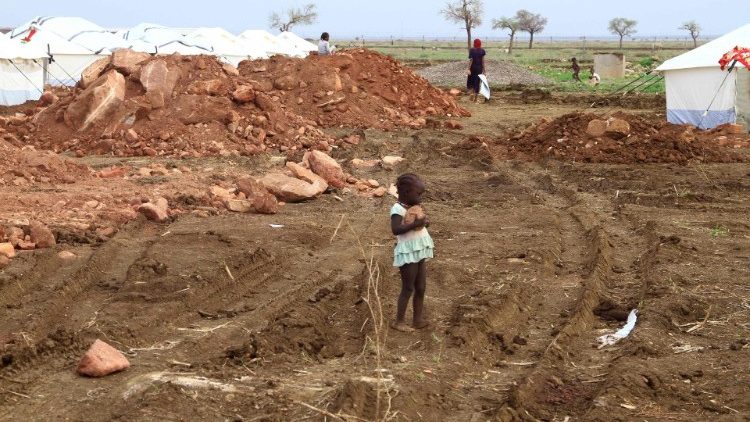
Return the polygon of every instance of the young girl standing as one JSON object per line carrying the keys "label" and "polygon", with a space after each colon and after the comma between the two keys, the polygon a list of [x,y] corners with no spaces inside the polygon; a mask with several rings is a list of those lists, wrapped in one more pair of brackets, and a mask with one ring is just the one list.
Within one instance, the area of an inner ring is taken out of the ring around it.
{"label": "young girl standing", "polygon": [[[407,332],[427,327],[428,324],[424,317],[424,301],[427,275],[426,262],[433,257],[434,243],[427,230],[429,223],[427,216],[422,216],[409,223],[405,221],[409,209],[421,204],[422,196],[425,191],[425,186],[418,176],[409,173],[401,176],[397,179],[398,201],[391,209],[391,227],[393,234],[397,236],[397,243],[394,253],[394,266],[400,269],[402,288],[397,305],[397,316],[392,328]],[[405,323],[406,308],[413,294],[413,322],[411,327]]]}

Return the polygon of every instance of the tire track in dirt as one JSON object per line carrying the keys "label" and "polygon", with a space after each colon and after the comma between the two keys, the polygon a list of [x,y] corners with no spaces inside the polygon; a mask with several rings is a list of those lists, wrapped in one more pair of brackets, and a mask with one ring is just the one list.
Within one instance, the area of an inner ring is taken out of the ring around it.
{"label": "tire track in dirt", "polygon": [[[616,257],[630,254],[622,250],[618,250],[610,232],[604,229],[602,223],[605,219],[591,198],[577,193],[575,187],[563,181],[555,184],[560,200],[570,203],[567,213],[586,234],[586,267],[583,274],[584,284],[574,312],[548,345],[540,359],[522,382],[511,392],[508,404],[498,415],[503,420],[547,418],[567,416],[584,413],[591,405],[591,400],[597,395],[599,379],[581,381],[581,375],[570,373],[585,372],[576,365],[577,360],[580,366],[586,362],[581,356],[589,353],[593,336],[587,340],[582,334],[590,334],[599,319],[598,314],[603,303],[611,302],[613,290],[622,281],[614,272]],[[649,258],[658,244],[651,235],[647,235],[646,244],[653,245],[636,261],[643,264],[638,271],[639,286],[629,293],[629,298],[618,298],[635,306],[643,297],[647,288],[642,272],[647,271]],[[615,356],[595,359],[597,364],[592,366],[602,371],[610,367]],[[556,171],[555,178],[560,176]]]}

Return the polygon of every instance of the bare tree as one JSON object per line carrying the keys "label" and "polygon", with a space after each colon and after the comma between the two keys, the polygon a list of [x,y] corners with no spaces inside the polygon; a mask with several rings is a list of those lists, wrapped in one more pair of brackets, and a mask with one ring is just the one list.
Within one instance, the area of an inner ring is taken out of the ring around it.
{"label": "bare tree", "polygon": [[699,36],[701,31],[701,27],[696,21],[692,20],[684,23],[679,29],[687,30],[690,34],[690,35],[694,42],[694,48],[697,47],[697,40]]}
{"label": "bare tree", "polygon": [[523,9],[517,12],[515,17],[519,22],[519,28],[524,31],[528,32],[530,34],[529,49],[533,49],[534,34],[537,33],[542,32],[546,26],[548,22],[547,18],[544,17],[539,14],[535,14],[527,10]]}
{"label": "bare tree", "polygon": [[492,24],[493,29],[507,29],[509,32],[510,39],[508,51],[509,54],[512,54],[513,47],[516,33],[520,28],[520,23],[519,19],[515,18],[502,17],[501,19],[493,19]]}
{"label": "bare tree", "polygon": [[451,3],[447,3],[445,8],[441,12],[448,21],[459,23],[467,30],[467,46],[470,50],[472,46],[472,29],[481,25],[484,11],[483,0],[458,0]]}
{"label": "bare tree", "polygon": [[613,18],[609,23],[608,29],[612,34],[619,35],[619,48],[622,49],[623,43],[623,38],[626,36],[630,36],[636,33],[638,31],[636,29],[637,21],[624,18]]}
{"label": "bare tree", "polygon": [[282,18],[280,14],[275,12],[269,18],[271,28],[277,29],[282,32],[289,31],[293,26],[302,25],[309,25],[314,23],[318,16],[315,4],[311,3],[301,8],[291,8],[286,11],[286,18]]}

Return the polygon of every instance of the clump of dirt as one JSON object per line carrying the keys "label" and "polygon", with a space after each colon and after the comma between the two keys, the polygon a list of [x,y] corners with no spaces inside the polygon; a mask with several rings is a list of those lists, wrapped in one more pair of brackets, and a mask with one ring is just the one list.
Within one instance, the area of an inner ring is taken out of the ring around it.
{"label": "clump of dirt", "polygon": [[[723,128],[712,131],[702,131],[690,126],[669,124],[658,118],[618,112],[608,116],[577,112],[564,115],[551,121],[544,119],[516,133],[508,133],[496,139],[492,148],[494,154],[506,158],[536,161],[545,158],[597,163],[675,163],[684,164],[692,160],[702,162],[746,162],[747,158],[736,150],[750,145],[750,137],[742,134],[734,134]],[[613,130],[605,128],[612,123],[619,127]],[[602,128],[599,133],[595,130],[598,123]]]}
{"label": "clump of dirt", "polygon": [[0,138],[0,185],[13,184],[18,186],[36,182],[45,183],[57,182],[70,183],[84,179],[90,175],[88,167],[71,162],[49,151],[38,151],[29,147],[22,148]]}
{"label": "clump of dirt", "polygon": [[343,125],[349,127],[392,129],[399,126],[422,127],[426,125],[425,116],[435,115],[468,116],[468,111],[459,106],[453,97],[434,87],[425,79],[392,58],[370,50],[359,49],[331,56],[312,56],[303,60],[277,56],[267,60],[241,62],[239,69],[242,76],[256,81],[274,92],[285,107],[325,127],[337,127]]}

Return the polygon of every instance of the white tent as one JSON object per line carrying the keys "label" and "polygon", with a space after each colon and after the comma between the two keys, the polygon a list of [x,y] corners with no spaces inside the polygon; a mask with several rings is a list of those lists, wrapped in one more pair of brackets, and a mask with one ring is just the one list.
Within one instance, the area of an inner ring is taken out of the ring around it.
{"label": "white tent", "polygon": [[226,62],[236,66],[243,60],[250,59],[264,58],[268,56],[265,51],[252,43],[238,37],[221,28],[200,28],[184,36],[188,41],[212,50],[212,54],[217,56]]}
{"label": "white tent", "polygon": [[45,84],[72,86],[79,80],[83,71],[92,63],[103,56],[97,55],[84,47],[66,40],[52,32],[38,27],[33,32],[31,28],[23,32],[19,31],[11,38],[14,42],[35,47],[47,53],[50,58],[45,71]]}
{"label": "white tent", "polygon": [[304,57],[308,53],[304,53],[295,48],[293,44],[281,40],[264,30],[247,30],[239,35],[239,38],[259,49],[265,52],[266,56],[281,55],[285,55],[295,57]]}
{"label": "white tent", "polygon": [[308,53],[314,51],[318,51],[318,46],[295,34],[289,31],[285,31],[278,35],[277,38],[285,40],[290,43],[294,45],[297,50],[302,51]]}
{"label": "white tent", "polygon": [[27,31],[32,27],[44,29],[53,33],[70,42],[83,46],[95,54],[109,54],[116,49],[129,48],[139,51],[153,52],[153,46],[141,41],[132,41],[126,40],[87,20],[79,17],[37,17],[13,30],[11,36]]}
{"label": "white tent", "polygon": [[30,100],[38,100],[43,92],[44,74],[43,69],[33,61],[43,62],[46,54],[43,50],[37,47],[19,44],[12,41],[7,37],[0,37],[0,105],[7,106],[22,104]]}
{"label": "white tent", "polygon": [[718,61],[726,53],[736,46],[750,47],[750,23],[725,35],[688,52],[667,61],[656,69],[665,75],[667,98],[667,118],[669,122],[679,124],[689,124],[704,128],[712,128],[725,123],[741,123],[750,129],[750,71],[739,64],[731,73],[721,70]]}

